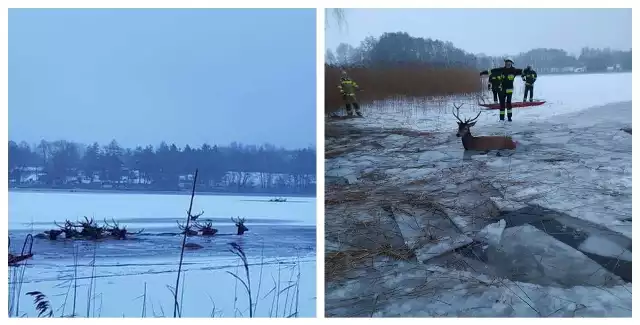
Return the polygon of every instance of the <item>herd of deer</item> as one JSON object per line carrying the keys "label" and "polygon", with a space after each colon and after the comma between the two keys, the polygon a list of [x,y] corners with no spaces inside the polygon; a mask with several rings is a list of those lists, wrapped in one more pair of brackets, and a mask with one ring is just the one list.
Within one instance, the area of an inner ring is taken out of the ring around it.
{"label": "herd of deer", "polygon": [[[9,266],[17,266],[21,262],[32,257],[31,249],[33,244],[33,238],[46,239],[54,241],[62,237],[63,239],[97,240],[110,238],[124,240],[130,234],[140,234],[143,230],[133,233],[128,232],[125,227],[121,227],[114,219],[112,223],[105,221],[105,226],[99,226],[94,220],[85,217],[85,221],[80,221],[75,223],[67,220],[63,225],[54,224],[60,228],[46,231],[35,236],[28,235],[23,246],[21,254],[8,254],[8,262]],[[203,236],[205,237],[218,235],[218,229],[214,228],[211,221],[205,221],[205,224],[201,223],[196,219],[202,214],[190,216],[192,223],[187,227],[179,223],[178,224],[179,229],[188,236]],[[246,219],[241,217],[235,218],[230,218],[237,228],[236,235],[242,235],[249,230],[244,224]],[[202,246],[194,243],[187,243],[184,248],[193,249],[203,248]]]}
{"label": "herd of deer", "polygon": [[482,111],[479,112],[474,118],[462,120],[459,116],[459,110],[463,104],[458,105],[454,104],[455,110],[453,113],[454,117],[458,120],[458,131],[456,135],[461,138],[463,146],[465,150],[483,151],[496,150],[509,149],[511,150],[516,149],[517,142],[513,140],[510,136],[480,136],[476,137],[471,134],[470,128],[474,126]]}
{"label": "herd of deer", "polygon": [[[188,227],[184,225],[177,222],[178,228],[182,231],[181,234],[185,234],[185,232],[187,236],[213,236],[218,234],[218,229],[214,228],[211,221],[207,221],[203,224],[198,221],[197,218],[199,215],[191,216],[191,223]],[[244,224],[246,219],[241,217],[235,218],[231,217],[231,220],[235,225],[237,229],[236,235],[242,235],[249,230]]]}

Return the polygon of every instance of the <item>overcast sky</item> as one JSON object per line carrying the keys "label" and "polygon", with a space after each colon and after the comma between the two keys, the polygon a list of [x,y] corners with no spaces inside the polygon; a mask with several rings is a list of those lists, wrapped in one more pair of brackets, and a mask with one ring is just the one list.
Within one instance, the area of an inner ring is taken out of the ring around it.
{"label": "overcast sky", "polygon": [[315,144],[316,114],[316,26],[314,9],[292,10],[214,10],[78,10],[56,9],[21,10],[11,9],[9,13],[9,136],[11,140],[33,142],[62,139],[86,143],[97,141],[103,145],[113,139],[128,147],[150,144],[158,145],[162,140],[179,145],[227,144],[233,141],[255,144],[267,142],[286,147],[304,147]]}
{"label": "overcast sky", "polygon": [[484,53],[490,55],[516,54],[535,48],[560,48],[577,55],[584,46],[600,48],[608,47],[627,50],[632,46],[631,9],[345,9],[347,24],[339,29],[331,12],[327,13],[330,25],[326,30],[326,47],[335,50],[338,44],[343,42],[357,46],[366,36],[378,37],[385,32],[405,31],[412,36],[450,41],[457,47],[472,53]]}

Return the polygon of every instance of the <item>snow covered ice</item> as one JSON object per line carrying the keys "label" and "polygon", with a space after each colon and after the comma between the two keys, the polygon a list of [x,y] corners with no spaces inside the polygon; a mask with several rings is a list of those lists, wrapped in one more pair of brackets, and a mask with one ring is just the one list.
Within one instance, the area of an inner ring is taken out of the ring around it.
{"label": "snow covered ice", "polygon": [[[80,317],[172,317],[174,300],[171,287],[175,286],[182,238],[175,220],[183,221],[189,202],[189,195],[109,193],[9,192],[9,236],[11,240],[10,252],[20,252],[25,235],[38,233],[55,227],[53,221],[95,216],[96,221],[112,217],[132,231],[146,229],[143,233],[125,241],[109,240],[94,242],[35,239],[33,247],[34,257],[26,261],[26,267],[10,268],[12,275],[9,279],[10,299],[14,303],[11,315],[34,317],[38,315],[27,292],[40,291],[47,296],[56,317],[74,315]],[[189,237],[187,241],[204,248],[185,252],[181,285],[179,289],[182,317],[248,317],[248,296],[243,286],[229,272],[236,274],[242,279],[246,278],[245,271],[238,257],[229,251],[229,243],[238,243],[247,255],[255,315],[259,317],[315,317],[316,285],[315,198],[289,197],[285,203],[268,202],[270,197],[196,195],[193,210],[206,212],[200,219],[210,219],[220,232],[214,237]],[[242,236],[235,236],[236,228],[229,217],[244,216],[249,231]]]}
{"label": "snow covered ice", "polygon": [[[515,151],[465,152],[455,133],[457,129],[451,103],[465,102],[460,116],[476,116],[478,108],[473,98],[454,98],[448,104],[417,108],[412,102],[386,102],[364,107],[365,119],[329,121],[326,128],[326,150],[337,154],[327,156],[325,170],[332,178],[326,189],[326,246],[332,254],[326,258],[326,316],[550,316],[555,317],[594,316],[631,316],[631,205],[632,149],[631,128],[631,73],[541,76],[536,84],[536,96],[547,101],[544,106],[514,109],[514,123],[499,123],[497,111],[484,111],[472,131],[475,136],[509,134],[520,144]],[[335,256],[351,256],[348,264]],[[515,99],[521,95],[521,89],[516,89]]]}

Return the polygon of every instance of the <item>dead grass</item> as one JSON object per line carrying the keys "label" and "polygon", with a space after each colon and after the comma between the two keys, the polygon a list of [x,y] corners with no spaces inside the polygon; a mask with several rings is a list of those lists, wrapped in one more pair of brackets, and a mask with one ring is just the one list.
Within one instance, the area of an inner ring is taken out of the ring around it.
{"label": "dead grass", "polygon": [[[357,93],[358,101],[363,105],[374,101],[400,97],[420,97],[443,96],[474,93],[480,91],[482,86],[478,73],[475,69],[467,68],[439,68],[416,64],[399,65],[371,68],[356,67],[347,69],[349,75],[360,87],[363,91]],[[344,106],[342,98],[337,88],[340,78],[341,68],[333,66],[325,65],[325,113],[333,112]]]}
{"label": "dead grass", "polygon": [[367,264],[371,265],[375,262],[376,258],[383,257],[387,257],[395,260],[408,261],[416,257],[413,252],[407,248],[399,249],[388,244],[377,247],[377,249],[351,249],[339,251],[327,252],[325,255],[325,282],[343,279],[349,272]]}
{"label": "dead grass", "polygon": [[[325,231],[325,239],[333,243],[337,243],[341,248],[337,251],[328,251],[325,255],[325,281],[343,280],[347,279],[350,272],[359,269],[373,267],[373,263],[384,258],[389,258],[394,260],[409,261],[415,259],[415,254],[404,242],[395,224],[385,212],[385,202],[376,200],[375,187],[359,186],[334,186],[327,188],[325,201],[328,211],[327,227]],[[359,218],[357,213],[350,213],[348,210],[357,205],[359,210],[368,211],[367,215],[372,217],[365,220]]]}
{"label": "dead grass", "polygon": [[362,249],[353,249],[349,250],[328,252],[325,255],[325,281],[330,281],[339,279],[344,277],[345,274],[350,270],[354,269],[360,265],[364,264],[368,261],[372,262],[371,258],[373,257],[369,250]]}
{"label": "dead grass", "polygon": [[369,194],[365,191],[352,190],[350,191],[339,191],[337,185],[331,188],[327,188],[326,193],[325,205],[334,205],[346,203],[365,202],[369,198]]}
{"label": "dead grass", "polygon": [[357,149],[354,147],[346,147],[348,148],[344,148],[329,150],[325,151],[325,159],[329,159],[337,157],[347,153],[355,151]]}

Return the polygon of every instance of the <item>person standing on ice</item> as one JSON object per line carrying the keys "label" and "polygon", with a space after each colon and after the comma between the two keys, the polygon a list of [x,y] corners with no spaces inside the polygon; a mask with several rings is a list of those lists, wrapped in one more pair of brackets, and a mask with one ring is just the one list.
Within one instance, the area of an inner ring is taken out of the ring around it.
{"label": "person standing on ice", "polygon": [[501,82],[500,85],[499,99],[500,105],[500,111],[499,116],[501,121],[504,121],[505,113],[505,107],[509,123],[512,121],[512,97],[514,89],[514,81],[516,76],[522,75],[523,71],[522,69],[518,69],[513,66],[514,62],[510,57],[504,60],[505,64],[504,67],[500,67],[492,69],[489,71],[485,70],[479,73],[481,75],[485,75],[489,74],[498,76]]}
{"label": "person standing on ice", "polygon": [[340,84],[338,87],[341,93],[342,97],[345,102],[348,116],[353,116],[352,105],[355,110],[355,112],[358,116],[362,117],[361,111],[355,95],[355,92],[359,90],[359,87],[356,82],[349,78],[346,71],[342,70],[342,75],[340,80]]}
{"label": "person standing on ice", "polygon": [[529,101],[533,103],[533,94],[534,84],[537,78],[537,73],[532,69],[531,65],[529,65],[523,70],[522,79],[525,83],[525,89],[523,102],[526,102],[527,94],[529,94]]}
{"label": "person standing on ice", "polygon": [[488,89],[492,91],[494,103],[498,103],[498,97],[500,90],[501,82],[500,75],[494,74],[489,74],[488,81]]}

